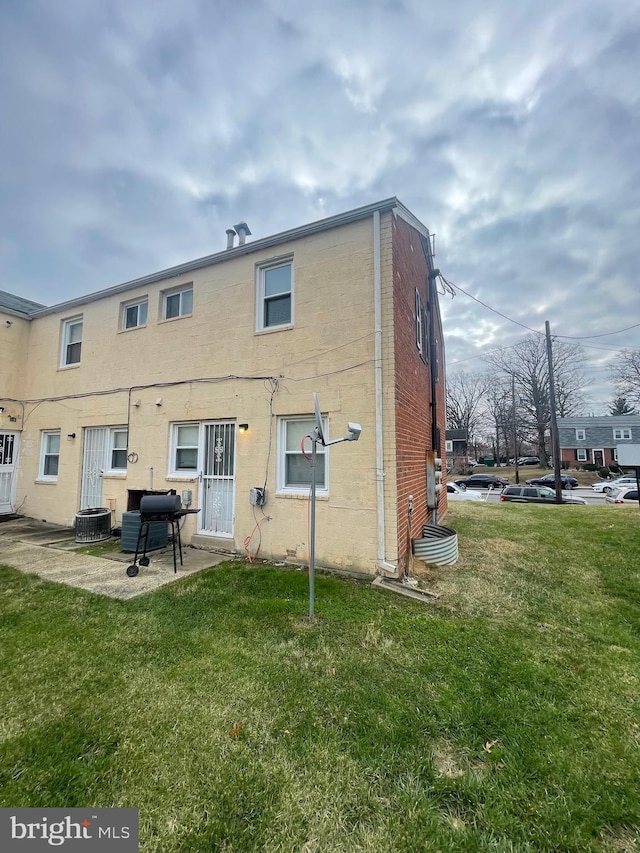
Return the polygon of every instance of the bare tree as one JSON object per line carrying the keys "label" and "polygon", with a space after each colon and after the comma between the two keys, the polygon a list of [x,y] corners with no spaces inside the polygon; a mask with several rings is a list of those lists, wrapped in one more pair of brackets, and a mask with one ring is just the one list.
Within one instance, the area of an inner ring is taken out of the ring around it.
{"label": "bare tree", "polygon": [[611,368],[611,376],[619,395],[623,398],[632,403],[640,403],[640,349],[625,349],[620,352],[618,361]]}
{"label": "bare tree", "polygon": [[468,442],[473,443],[479,429],[486,417],[487,391],[490,385],[489,377],[485,374],[477,373],[469,373],[463,371],[447,376],[447,400],[446,405],[447,427],[451,429],[466,429]]}
{"label": "bare tree", "polygon": [[[514,379],[517,399],[518,419],[520,426],[524,428],[524,434],[536,448],[542,464],[548,464],[547,437],[551,425],[548,365],[545,339],[543,335],[531,334],[514,346],[501,349],[487,357],[487,361],[499,375]],[[553,341],[553,358],[557,411],[559,416],[566,417],[579,412],[583,404],[581,389],[584,385],[582,366],[585,360],[582,348],[577,344],[567,344]]]}

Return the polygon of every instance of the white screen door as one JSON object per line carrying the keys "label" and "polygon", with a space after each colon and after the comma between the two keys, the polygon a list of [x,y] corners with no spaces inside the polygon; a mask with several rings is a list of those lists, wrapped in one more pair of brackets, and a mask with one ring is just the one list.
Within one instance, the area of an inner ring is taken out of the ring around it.
{"label": "white screen door", "polygon": [[110,467],[109,462],[110,453],[108,428],[84,428],[83,464],[82,475],[80,509],[95,508],[102,506],[103,490],[102,473]]}
{"label": "white screen door", "polygon": [[17,465],[18,449],[18,442],[19,434],[14,432],[6,432],[2,431],[0,434],[0,514],[8,514],[14,511],[13,507],[15,487],[15,474]]}
{"label": "white screen door", "polygon": [[200,505],[203,509],[199,515],[200,532],[204,534],[228,537],[233,537],[235,486],[235,422],[215,422],[203,424],[200,459],[202,460]]}

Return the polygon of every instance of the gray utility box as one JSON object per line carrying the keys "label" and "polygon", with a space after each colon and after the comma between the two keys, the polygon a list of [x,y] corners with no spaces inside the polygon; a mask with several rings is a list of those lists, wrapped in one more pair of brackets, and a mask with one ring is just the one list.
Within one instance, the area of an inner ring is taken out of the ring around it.
{"label": "gray utility box", "polygon": [[[131,511],[123,513],[122,519],[121,536],[121,551],[126,552],[135,552],[138,544],[138,538],[141,526],[141,515],[140,511]],[[154,550],[167,546],[168,542],[168,527],[167,522],[149,522],[149,529],[148,540],[146,548],[147,551]],[[141,550],[144,545],[144,540],[140,544]]]}

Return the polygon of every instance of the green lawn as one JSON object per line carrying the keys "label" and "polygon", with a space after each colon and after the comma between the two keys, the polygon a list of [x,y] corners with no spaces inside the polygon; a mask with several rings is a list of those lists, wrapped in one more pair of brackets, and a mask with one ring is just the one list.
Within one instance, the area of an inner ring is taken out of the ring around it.
{"label": "green lawn", "polygon": [[640,600],[639,513],[637,508],[456,504],[446,519],[460,533],[460,564],[431,571],[425,580],[441,597],[425,606],[371,589],[367,584],[326,577],[317,578],[316,624],[307,624],[307,578],[305,572],[230,562],[136,600],[114,601],[5,569],[0,569],[0,806],[127,806],[140,808],[141,851],[270,851],[439,851],[637,851],[640,847]]}

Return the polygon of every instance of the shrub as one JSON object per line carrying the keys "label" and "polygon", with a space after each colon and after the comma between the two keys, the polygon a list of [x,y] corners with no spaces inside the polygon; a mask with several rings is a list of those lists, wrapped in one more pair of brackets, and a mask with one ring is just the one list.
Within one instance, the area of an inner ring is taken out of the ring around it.
{"label": "shrub", "polygon": [[595,471],[597,470],[597,466],[593,463],[586,463],[582,466],[584,471]]}
{"label": "shrub", "polygon": [[610,477],[610,472],[608,467],[601,467],[598,471],[598,476],[602,479],[606,479]]}
{"label": "shrub", "polygon": [[622,469],[616,464],[611,464],[609,467],[610,472],[618,475],[622,473]]}

